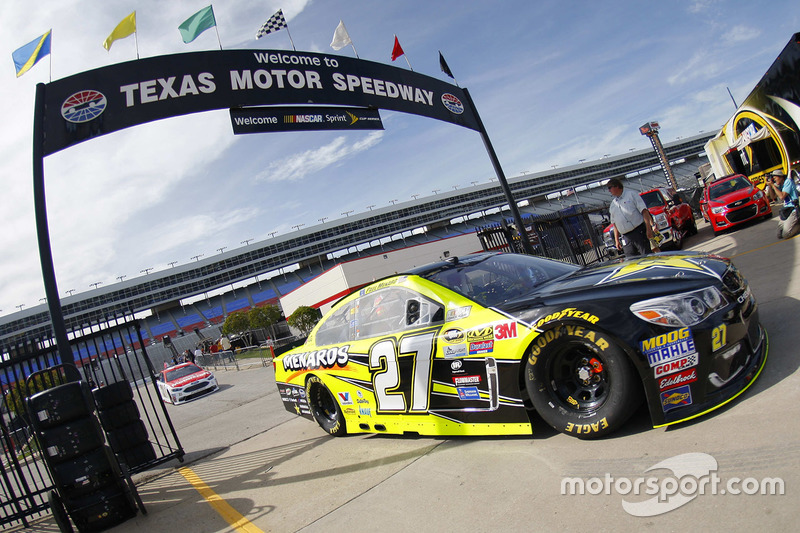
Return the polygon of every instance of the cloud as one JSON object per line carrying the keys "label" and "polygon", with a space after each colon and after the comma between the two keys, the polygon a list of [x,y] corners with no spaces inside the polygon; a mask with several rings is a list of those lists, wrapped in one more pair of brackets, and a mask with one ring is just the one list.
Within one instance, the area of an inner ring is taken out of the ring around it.
{"label": "cloud", "polygon": [[355,143],[348,145],[344,136],[337,137],[331,142],[321,147],[304,151],[271,163],[268,168],[257,176],[255,180],[272,182],[285,181],[296,181],[330,166],[335,165],[342,161],[368,149],[380,142],[383,136],[383,131],[376,131],[369,134]]}

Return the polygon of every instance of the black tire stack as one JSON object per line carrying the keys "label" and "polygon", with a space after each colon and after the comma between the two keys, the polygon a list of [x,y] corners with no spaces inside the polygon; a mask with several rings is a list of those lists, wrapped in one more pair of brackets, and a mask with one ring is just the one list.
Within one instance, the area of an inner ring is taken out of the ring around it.
{"label": "black tire stack", "polygon": [[67,515],[81,532],[100,531],[116,525],[134,516],[137,511],[138,495],[128,475],[124,476],[116,459],[106,444],[101,427],[94,413],[94,404],[91,393],[85,382],[77,381],[59,385],[26,398],[26,404],[41,451],[56,488],[48,497],[57,523],[62,531],[72,531]]}
{"label": "black tire stack", "polygon": [[144,423],[141,419],[138,408],[133,399],[133,393],[130,383],[125,379],[93,390],[94,401],[97,407],[99,418],[111,448],[116,455],[120,463],[125,464],[129,469],[134,471],[140,466],[156,459],[156,455],[151,443]]}

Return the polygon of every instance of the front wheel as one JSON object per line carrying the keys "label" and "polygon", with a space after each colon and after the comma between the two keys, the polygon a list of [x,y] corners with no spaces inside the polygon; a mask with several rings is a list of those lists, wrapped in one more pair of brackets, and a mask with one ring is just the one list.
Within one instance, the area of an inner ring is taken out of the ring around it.
{"label": "front wheel", "polygon": [[346,423],[340,407],[333,395],[319,377],[315,376],[311,376],[306,383],[306,397],[313,417],[323,429],[333,436],[341,436],[346,434]]}
{"label": "front wheel", "polygon": [[584,439],[590,439],[605,436],[620,428],[641,404],[641,384],[631,363],[625,354],[608,335],[591,329],[569,325],[561,325],[541,334],[531,346],[526,364],[525,378],[526,388],[534,407],[544,420],[558,431]]}
{"label": "front wheel", "polygon": [[677,227],[672,227],[671,230],[673,241],[676,250],[680,250],[683,245],[683,233]]}

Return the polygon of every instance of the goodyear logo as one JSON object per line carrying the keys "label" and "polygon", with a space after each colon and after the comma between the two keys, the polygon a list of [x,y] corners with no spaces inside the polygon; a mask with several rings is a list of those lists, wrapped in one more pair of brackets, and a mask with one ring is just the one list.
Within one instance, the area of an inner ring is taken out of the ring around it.
{"label": "goodyear logo", "polygon": [[692,399],[690,385],[685,385],[680,387],[661,393],[661,398],[662,408],[665,413],[673,409],[685,406],[692,405]]}
{"label": "goodyear logo", "polygon": [[561,320],[565,318],[572,318],[586,321],[592,324],[596,324],[599,320],[599,317],[587,312],[582,311],[575,308],[567,308],[565,309],[548,315],[540,319],[535,323],[534,327],[538,328],[547,323],[553,321]]}

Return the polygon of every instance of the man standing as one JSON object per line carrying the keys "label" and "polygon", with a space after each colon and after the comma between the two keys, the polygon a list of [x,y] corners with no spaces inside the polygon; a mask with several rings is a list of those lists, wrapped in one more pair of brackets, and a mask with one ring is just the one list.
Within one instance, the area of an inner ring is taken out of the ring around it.
{"label": "man standing", "polygon": [[[614,227],[614,234],[616,247],[624,252],[626,257],[649,254],[651,250],[649,240],[654,238],[654,221],[642,198],[635,191],[625,190],[621,181],[616,178],[611,178],[607,183],[607,188],[613,197],[609,209],[611,221]],[[621,236],[624,236],[622,247],[620,244]]]}
{"label": "man standing", "polygon": [[778,238],[790,238],[797,234],[800,229],[800,222],[798,219],[798,193],[793,180],[787,178],[785,174],[782,170],[778,170],[772,173],[772,178],[767,182],[770,188],[775,194],[780,201],[783,201],[784,206],[780,213],[780,223],[778,233]]}

